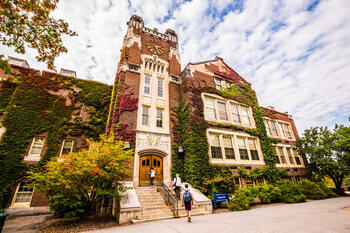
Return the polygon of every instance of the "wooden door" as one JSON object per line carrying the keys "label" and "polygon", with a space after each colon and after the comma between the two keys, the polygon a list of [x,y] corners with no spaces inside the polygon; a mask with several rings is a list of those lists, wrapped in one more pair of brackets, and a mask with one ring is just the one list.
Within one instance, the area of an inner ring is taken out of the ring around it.
{"label": "wooden door", "polygon": [[154,155],[147,155],[140,157],[139,184],[141,186],[145,186],[150,185],[150,171],[152,166],[155,171],[156,175],[154,179],[154,184],[158,184],[158,180],[159,181],[163,180],[163,167],[162,158],[158,156]]}

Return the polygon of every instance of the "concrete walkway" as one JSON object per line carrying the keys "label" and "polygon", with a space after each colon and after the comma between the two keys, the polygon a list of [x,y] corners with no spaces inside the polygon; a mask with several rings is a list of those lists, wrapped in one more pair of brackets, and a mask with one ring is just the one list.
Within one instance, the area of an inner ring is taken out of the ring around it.
{"label": "concrete walkway", "polygon": [[239,233],[306,233],[350,233],[350,197],[341,197],[339,198],[329,199],[296,204],[292,204],[254,209],[246,211],[224,213],[193,217],[192,223],[187,223],[185,218],[182,218],[137,224],[128,226],[120,226],[102,230],[88,232],[90,233],[110,233],[114,232],[123,233],[182,233],[226,233],[230,232]]}

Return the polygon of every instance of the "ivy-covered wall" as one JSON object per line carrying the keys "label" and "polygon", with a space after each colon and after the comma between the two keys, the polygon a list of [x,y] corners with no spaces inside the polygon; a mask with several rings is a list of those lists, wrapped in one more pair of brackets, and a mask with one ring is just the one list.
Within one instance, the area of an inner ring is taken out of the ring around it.
{"label": "ivy-covered wall", "polygon": [[[237,131],[242,131],[259,138],[266,165],[264,168],[255,168],[249,173],[242,166],[237,172],[244,178],[249,178],[255,180],[260,177],[264,177],[269,183],[273,183],[285,176],[287,172],[276,168],[272,143],[277,143],[273,140],[268,138],[263,120],[263,113],[258,103],[256,95],[249,84],[239,82],[229,88],[222,90],[210,87],[203,87],[187,86],[185,89],[185,95],[189,97],[188,100],[180,95],[179,105],[173,109],[173,115],[172,117],[174,138],[172,160],[172,175],[179,173],[186,181],[199,188],[209,195],[212,191],[207,189],[215,189],[215,185],[210,188],[207,184],[211,185],[216,182],[220,183],[219,186],[231,189],[233,188],[225,183],[232,183],[233,173],[228,172],[227,166],[213,165],[209,163],[209,146],[206,133],[206,129],[210,127],[223,128],[231,129]],[[256,129],[245,128],[230,124],[212,123],[205,121],[204,116],[204,104],[201,95],[203,92],[216,94],[225,98],[230,99],[247,104],[252,107],[254,119],[256,124]],[[185,153],[183,155],[179,154],[177,150],[180,145],[184,148]]]}
{"label": "ivy-covered wall", "polygon": [[[40,168],[50,159],[58,153],[64,138],[68,136],[76,138],[91,138],[98,139],[100,134],[105,133],[108,109],[112,87],[105,84],[93,81],[79,79],[72,77],[68,77],[49,72],[41,72],[33,69],[20,67],[13,67],[11,74],[4,80],[0,82],[0,115],[2,120],[1,124],[7,130],[0,140],[0,169],[2,174],[0,177],[0,206],[3,207],[8,203],[10,195],[10,189],[12,185],[23,177],[29,166],[23,160],[25,153],[28,148],[32,138],[39,134],[45,133],[47,135],[45,141],[45,150],[42,152],[41,159],[38,163],[29,165],[31,167]],[[83,106],[87,116],[87,118],[80,117],[80,113]]]}

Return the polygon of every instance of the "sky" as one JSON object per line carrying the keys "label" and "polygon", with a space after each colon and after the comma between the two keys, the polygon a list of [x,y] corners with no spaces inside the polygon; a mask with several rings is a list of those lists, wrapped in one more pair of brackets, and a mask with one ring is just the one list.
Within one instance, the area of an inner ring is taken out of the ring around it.
{"label": "sky", "polygon": [[[126,23],[133,14],[141,15],[147,28],[158,28],[161,33],[168,28],[174,29],[178,35],[182,69],[189,62],[196,62],[213,59],[216,55],[223,58],[225,62],[249,82],[257,93],[260,106],[274,106],[277,111],[283,112],[288,111],[293,117],[300,135],[307,128],[318,126],[334,127],[335,123],[349,125],[350,107],[350,0],[266,0],[262,1],[252,0],[195,0],[189,1],[175,0],[61,0],[52,17],[64,19],[69,24],[71,29],[78,33],[77,37],[64,37],[64,42],[69,52],[59,56],[56,60],[57,69],[63,68],[75,70],[79,78],[95,80],[110,84],[113,82],[123,40],[127,27]],[[45,70],[47,65],[35,61],[35,51],[28,49],[26,54],[16,54],[13,49],[0,46],[0,53],[25,59],[29,62],[30,67]]]}

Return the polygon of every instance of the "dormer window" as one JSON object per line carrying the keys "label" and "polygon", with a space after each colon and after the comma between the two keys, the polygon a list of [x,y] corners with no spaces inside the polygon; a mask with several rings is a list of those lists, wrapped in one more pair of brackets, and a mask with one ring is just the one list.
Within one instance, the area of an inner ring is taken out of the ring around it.
{"label": "dormer window", "polygon": [[217,78],[214,78],[214,82],[216,87],[216,89],[221,90],[222,90],[222,80]]}
{"label": "dormer window", "polygon": [[12,65],[15,65],[25,67],[29,67],[28,62],[26,60],[12,57],[9,56],[8,59],[8,63]]}
{"label": "dormer window", "polygon": [[60,74],[68,76],[71,76],[76,78],[76,72],[71,70],[61,68]]}

